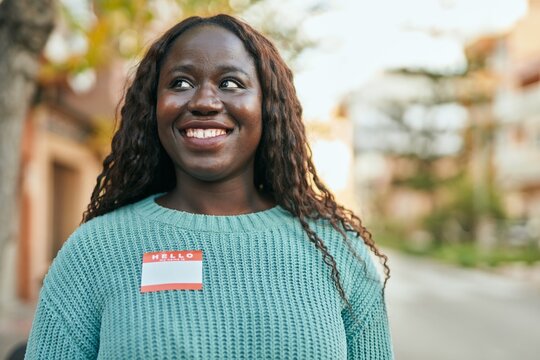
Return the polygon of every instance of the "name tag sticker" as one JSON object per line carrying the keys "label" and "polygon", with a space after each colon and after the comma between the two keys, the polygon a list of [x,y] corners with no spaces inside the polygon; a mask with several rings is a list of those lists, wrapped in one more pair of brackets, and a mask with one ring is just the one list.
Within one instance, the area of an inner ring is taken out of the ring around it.
{"label": "name tag sticker", "polygon": [[145,253],[143,257],[141,284],[141,293],[168,290],[202,290],[202,250],[182,250],[180,251],[165,251]]}

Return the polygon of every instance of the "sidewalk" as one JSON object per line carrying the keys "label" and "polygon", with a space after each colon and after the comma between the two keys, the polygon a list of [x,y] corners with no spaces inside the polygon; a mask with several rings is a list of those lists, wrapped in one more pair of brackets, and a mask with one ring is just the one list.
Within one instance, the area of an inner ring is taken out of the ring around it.
{"label": "sidewalk", "polygon": [[513,264],[505,265],[489,270],[489,271],[503,276],[512,279],[529,283],[538,288],[540,288],[540,262],[533,265],[529,265],[524,263],[515,263]]}
{"label": "sidewalk", "polygon": [[19,344],[26,341],[31,327],[35,306],[33,305],[17,303],[12,302],[5,305],[0,310],[0,360],[4,360],[9,353]]}
{"label": "sidewalk", "polygon": [[540,345],[538,341],[540,310],[540,288],[535,281],[536,265],[532,267],[518,266],[505,267],[497,270],[487,268],[481,269],[461,268],[427,259],[387,252],[391,260],[390,264],[393,274],[388,285],[387,299],[390,322],[396,356],[400,360],[473,360],[506,360],[510,359],[531,360],[539,360]]}

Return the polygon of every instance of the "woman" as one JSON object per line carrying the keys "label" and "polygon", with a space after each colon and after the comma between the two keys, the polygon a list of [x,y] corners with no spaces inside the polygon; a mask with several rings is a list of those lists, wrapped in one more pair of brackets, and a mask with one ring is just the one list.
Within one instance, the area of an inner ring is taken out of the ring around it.
{"label": "woman", "polygon": [[248,25],[224,14],[209,18],[193,17],[180,22],[155,42],[143,59],[126,94],[121,114],[122,120],[80,228],[68,240],[56,258],[44,282],[28,346],[27,358],[104,358],[147,359],[156,358],[239,359],[390,359],[392,352],[382,286],[369,255],[369,249],[383,259],[387,275],[386,257],[379,252],[358,217],[338,204],[316,175],[307,144],[291,73],[272,44]]}

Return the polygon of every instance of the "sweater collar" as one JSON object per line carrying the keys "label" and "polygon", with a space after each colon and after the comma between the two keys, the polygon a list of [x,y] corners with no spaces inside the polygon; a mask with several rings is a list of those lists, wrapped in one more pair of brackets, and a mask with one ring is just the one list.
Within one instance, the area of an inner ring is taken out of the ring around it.
{"label": "sweater collar", "polygon": [[276,226],[281,225],[288,219],[293,219],[292,215],[286,210],[279,206],[274,207],[263,211],[239,215],[221,216],[190,213],[164,207],[156,203],[155,199],[164,193],[150,195],[150,196],[134,204],[134,209],[143,217],[189,230],[213,232],[244,232],[263,231]]}

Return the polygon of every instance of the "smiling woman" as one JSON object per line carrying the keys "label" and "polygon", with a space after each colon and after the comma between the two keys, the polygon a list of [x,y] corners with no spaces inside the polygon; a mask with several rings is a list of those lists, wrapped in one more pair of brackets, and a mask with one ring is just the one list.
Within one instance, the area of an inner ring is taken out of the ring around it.
{"label": "smiling woman", "polygon": [[382,258],[387,280],[389,276],[386,260],[357,216],[334,201],[334,197],[318,178],[312,162],[291,73],[270,41],[246,24],[225,14],[207,18],[193,17],[180,22],[155,42],[143,59],[125,97],[120,128],[113,139],[111,154],[106,158],[82,224],[67,241],[50,268],[44,282],[26,354],[27,358],[229,359],[389,359],[393,357],[382,284],[368,250]]}

